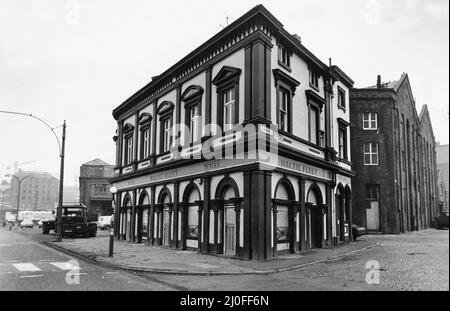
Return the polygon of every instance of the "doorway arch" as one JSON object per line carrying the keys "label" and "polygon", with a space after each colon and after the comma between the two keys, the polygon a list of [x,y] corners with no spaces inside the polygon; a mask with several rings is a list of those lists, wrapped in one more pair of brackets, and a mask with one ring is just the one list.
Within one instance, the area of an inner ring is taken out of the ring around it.
{"label": "doorway arch", "polygon": [[120,215],[120,236],[122,240],[126,240],[131,234],[131,215],[132,205],[131,196],[127,193],[124,198],[123,203],[123,204]]}
{"label": "doorway arch", "polygon": [[148,193],[146,190],[143,190],[139,196],[138,205],[136,209],[136,232],[137,242],[148,241],[149,233],[149,221],[150,201]]}
{"label": "doorway arch", "polygon": [[295,195],[294,189],[290,181],[286,178],[282,178],[278,182],[275,188],[275,198],[272,202],[273,207],[273,211],[272,215],[273,219],[273,235],[274,251],[288,251],[292,253],[294,252],[295,234],[296,225],[295,224],[295,213],[294,209]]}
{"label": "doorway arch", "polygon": [[157,223],[155,228],[156,228],[157,237],[159,245],[170,246],[171,238],[171,232],[173,220],[172,219],[172,196],[170,190],[165,186],[160,192],[158,198],[158,203],[156,211],[157,215],[155,219]]}
{"label": "doorway arch", "polygon": [[322,207],[323,203],[322,195],[321,191],[319,187],[316,183],[313,183],[308,190],[306,207],[307,213],[307,228],[308,242],[309,248],[322,248],[322,242],[324,238],[324,234],[323,234],[325,226],[324,215]]}
{"label": "doorway arch", "polygon": [[345,240],[345,225],[346,215],[345,204],[346,206],[345,199],[345,193],[344,186],[340,182],[337,187],[337,191],[335,196],[336,210],[336,234],[339,238],[340,242]]}
{"label": "doorway arch", "polygon": [[217,238],[217,252],[223,254],[230,256],[236,256],[240,244],[240,235],[241,217],[243,214],[240,210],[240,206],[239,189],[237,184],[233,178],[226,176],[219,183],[216,189],[215,198],[214,218],[217,219],[216,223],[218,228],[214,227],[214,232]]}
{"label": "doorway arch", "polygon": [[192,181],[186,188],[183,195],[184,213],[182,219],[183,225],[182,223],[183,232],[182,239],[183,237],[184,246],[188,248],[198,248],[201,238],[201,211],[199,202],[201,198],[200,195],[200,191],[197,185]]}

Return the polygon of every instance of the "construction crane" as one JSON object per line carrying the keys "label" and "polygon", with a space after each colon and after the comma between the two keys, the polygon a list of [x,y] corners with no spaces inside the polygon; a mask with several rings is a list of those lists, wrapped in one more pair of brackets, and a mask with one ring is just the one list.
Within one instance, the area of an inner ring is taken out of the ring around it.
{"label": "construction crane", "polygon": [[29,161],[21,162],[16,161],[12,164],[6,167],[8,171],[10,168],[14,167],[14,172],[12,173],[16,174],[18,170],[19,165],[24,165],[34,163],[40,161],[38,160],[33,160]]}

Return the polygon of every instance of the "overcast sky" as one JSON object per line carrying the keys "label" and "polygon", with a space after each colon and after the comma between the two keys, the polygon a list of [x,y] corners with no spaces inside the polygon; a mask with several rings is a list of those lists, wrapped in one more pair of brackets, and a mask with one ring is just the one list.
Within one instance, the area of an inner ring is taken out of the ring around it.
{"label": "overcast sky", "polygon": [[[35,114],[56,126],[67,120],[65,185],[74,185],[82,163],[98,157],[114,165],[115,149],[113,140],[116,124],[111,114],[112,110],[157,75],[164,71],[226,26],[226,16],[231,23],[260,2],[281,21],[288,32],[300,34],[304,45],[327,64],[329,56],[355,81],[356,88],[375,84],[377,74],[381,74],[383,81],[397,80],[403,72],[408,72],[418,111],[424,103],[428,105],[437,141],[448,145],[449,69],[449,0],[343,0],[317,1],[313,0],[273,1],[230,0],[224,1],[74,0],[0,0],[0,110],[8,110]],[[47,171],[59,178],[59,152],[56,140],[48,128],[32,118],[0,114],[0,179],[8,171],[7,166],[15,162],[35,162],[22,165],[22,169]]]}

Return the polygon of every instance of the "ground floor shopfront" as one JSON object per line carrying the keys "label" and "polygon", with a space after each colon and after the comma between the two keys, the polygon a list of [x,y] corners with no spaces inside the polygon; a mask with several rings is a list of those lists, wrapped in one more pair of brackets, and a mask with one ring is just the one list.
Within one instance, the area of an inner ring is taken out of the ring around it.
{"label": "ground floor shopfront", "polygon": [[115,225],[116,238],[121,240],[183,250],[188,249],[204,253],[259,260],[270,258],[282,253],[294,253],[316,248],[323,248],[351,240],[351,200],[350,177],[337,174],[333,171],[289,159],[281,158],[278,166],[270,169],[259,164],[243,160],[236,165],[236,160],[215,160],[128,179],[113,183],[118,189],[116,200]]}

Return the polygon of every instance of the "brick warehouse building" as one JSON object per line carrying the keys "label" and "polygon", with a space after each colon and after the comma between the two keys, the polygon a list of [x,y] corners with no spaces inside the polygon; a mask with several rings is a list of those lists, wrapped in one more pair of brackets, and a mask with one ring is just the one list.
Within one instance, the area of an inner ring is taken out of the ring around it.
{"label": "brick warehouse building", "polygon": [[[327,247],[351,240],[351,178],[353,174],[351,167],[349,118],[349,90],[354,82],[338,67],[324,64],[302,45],[300,37],[288,33],[274,16],[259,4],[141,89],[113,111],[118,127],[115,138],[117,150],[115,177],[109,181],[118,189],[116,197],[115,238],[180,249],[192,249],[204,253],[220,254],[247,259],[267,259],[280,253],[304,251],[313,248]],[[212,144],[205,150],[221,150],[231,146],[232,154],[245,150],[245,157],[231,159],[198,157],[207,142]],[[257,157],[250,157],[250,141],[266,137],[276,148],[257,150]],[[261,161],[261,154],[269,154],[276,162]],[[256,128],[254,134],[241,130],[242,126]],[[179,123],[185,127],[174,128]]]}
{"label": "brick warehouse building", "polygon": [[353,200],[353,219],[355,223],[367,227],[368,230],[386,233],[397,233],[424,229],[433,225],[433,221],[437,214],[438,195],[435,144],[435,140],[427,107],[423,106],[418,116],[408,76],[405,72],[398,81],[382,83],[379,75],[376,86],[350,90],[352,146],[353,169],[356,175],[352,180]]}

